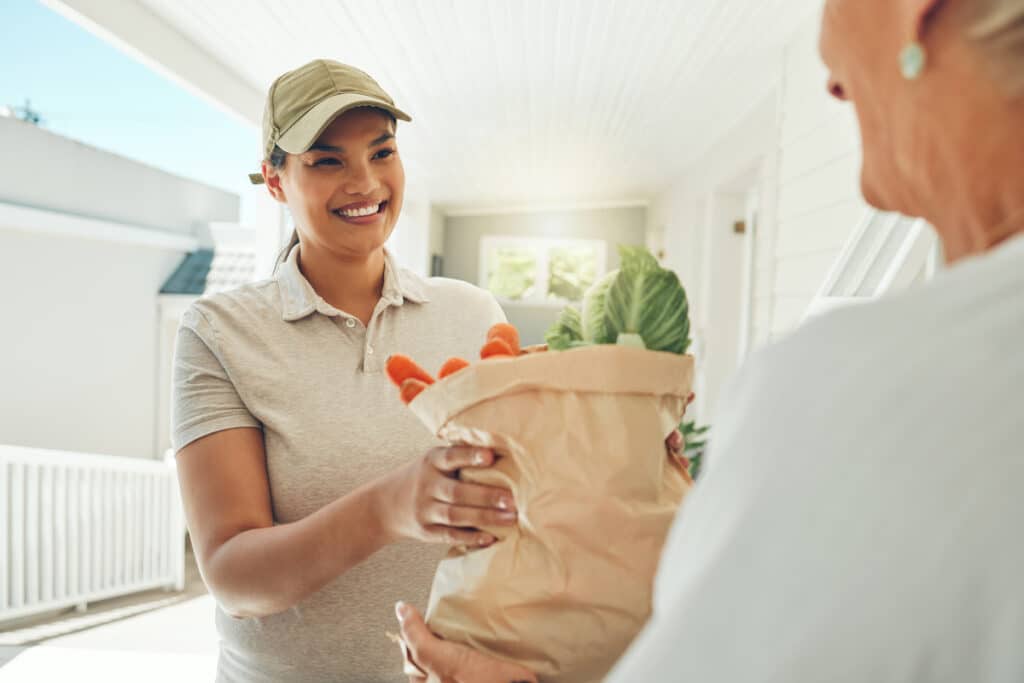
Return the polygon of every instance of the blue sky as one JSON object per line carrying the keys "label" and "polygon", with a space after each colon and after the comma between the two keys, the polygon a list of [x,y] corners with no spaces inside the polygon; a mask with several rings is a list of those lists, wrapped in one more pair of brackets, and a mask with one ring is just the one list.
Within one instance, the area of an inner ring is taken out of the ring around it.
{"label": "blue sky", "polygon": [[246,197],[259,190],[248,184],[244,174],[259,168],[259,132],[207,103],[35,0],[0,0],[0,99],[0,105],[22,106],[27,99],[43,117],[43,126],[52,131],[180,175],[228,190],[242,196],[244,221]]}

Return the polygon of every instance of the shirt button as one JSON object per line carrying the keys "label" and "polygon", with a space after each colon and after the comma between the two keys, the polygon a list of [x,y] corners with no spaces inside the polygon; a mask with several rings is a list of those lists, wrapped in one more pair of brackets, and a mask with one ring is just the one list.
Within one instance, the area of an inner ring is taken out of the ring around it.
{"label": "shirt button", "polygon": [[351,318],[347,318],[346,323],[347,327],[352,328],[356,327],[356,321]]}
{"label": "shirt button", "polygon": [[370,346],[367,347],[367,352],[368,354],[372,354],[374,353],[374,349]]}

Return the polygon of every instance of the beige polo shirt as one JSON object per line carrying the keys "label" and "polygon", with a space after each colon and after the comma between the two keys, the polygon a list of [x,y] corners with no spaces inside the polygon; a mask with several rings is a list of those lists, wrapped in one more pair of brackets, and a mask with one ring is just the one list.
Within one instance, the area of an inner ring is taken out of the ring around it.
{"label": "beige polo shirt", "polygon": [[[291,523],[419,456],[438,442],[402,403],[383,371],[388,355],[398,352],[409,354],[434,374],[450,355],[476,359],[489,326],[506,318],[492,295],[464,282],[440,278],[424,279],[398,268],[389,254],[386,260],[383,294],[368,327],[354,317],[329,305],[317,295],[298,267],[299,246],[293,249],[275,278],[199,300],[185,314],[178,334],[174,368],[172,441],[175,450],[216,431],[241,427],[262,428],[275,523]],[[222,639],[217,681],[278,682],[358,681],[364,683],[403,681],[397,648],[386,639],[385,632],[394,630],[393,604],[401,598],[424,607],[432,578],[444,548],[408,542],[387,547],[287,612],[264,618],[234,619],[218,609],[216,620]]]}

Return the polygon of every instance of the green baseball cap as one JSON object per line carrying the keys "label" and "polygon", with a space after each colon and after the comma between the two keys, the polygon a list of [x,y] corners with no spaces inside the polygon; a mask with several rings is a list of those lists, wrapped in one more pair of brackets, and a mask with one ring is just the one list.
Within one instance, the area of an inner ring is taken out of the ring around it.
{"label": "green baseball cap", "polygon": [[[278,77],[269,89],[264,110],[262,139],[264,159],[269,159],[275,145],[292,155],[306,152],[333,121],[348,110],[359,107],[374,107],[390,112],[397,120],[412,121],[408,115],[396,107],[392,99],[371,76],[361,70],[332,60],[318,59]],[[254,184],[264,183],[261,173],[249,174],[250,181]]]}

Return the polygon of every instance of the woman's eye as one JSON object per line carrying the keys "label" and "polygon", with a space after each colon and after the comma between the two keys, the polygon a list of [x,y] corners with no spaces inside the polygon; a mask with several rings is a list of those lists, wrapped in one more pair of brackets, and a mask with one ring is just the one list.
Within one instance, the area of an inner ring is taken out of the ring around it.
{"label": "woman's eye", "polygon": [[382,149],[375,154],[373,158],[376,159],[384,159],[389,157],[394,154],[394,149]]}
{"label": "woman's eye", "polygon": [[338,165],[340,163],[337,159],[331,158],[324,158],[320,159],[313,163],[313,166]]}

